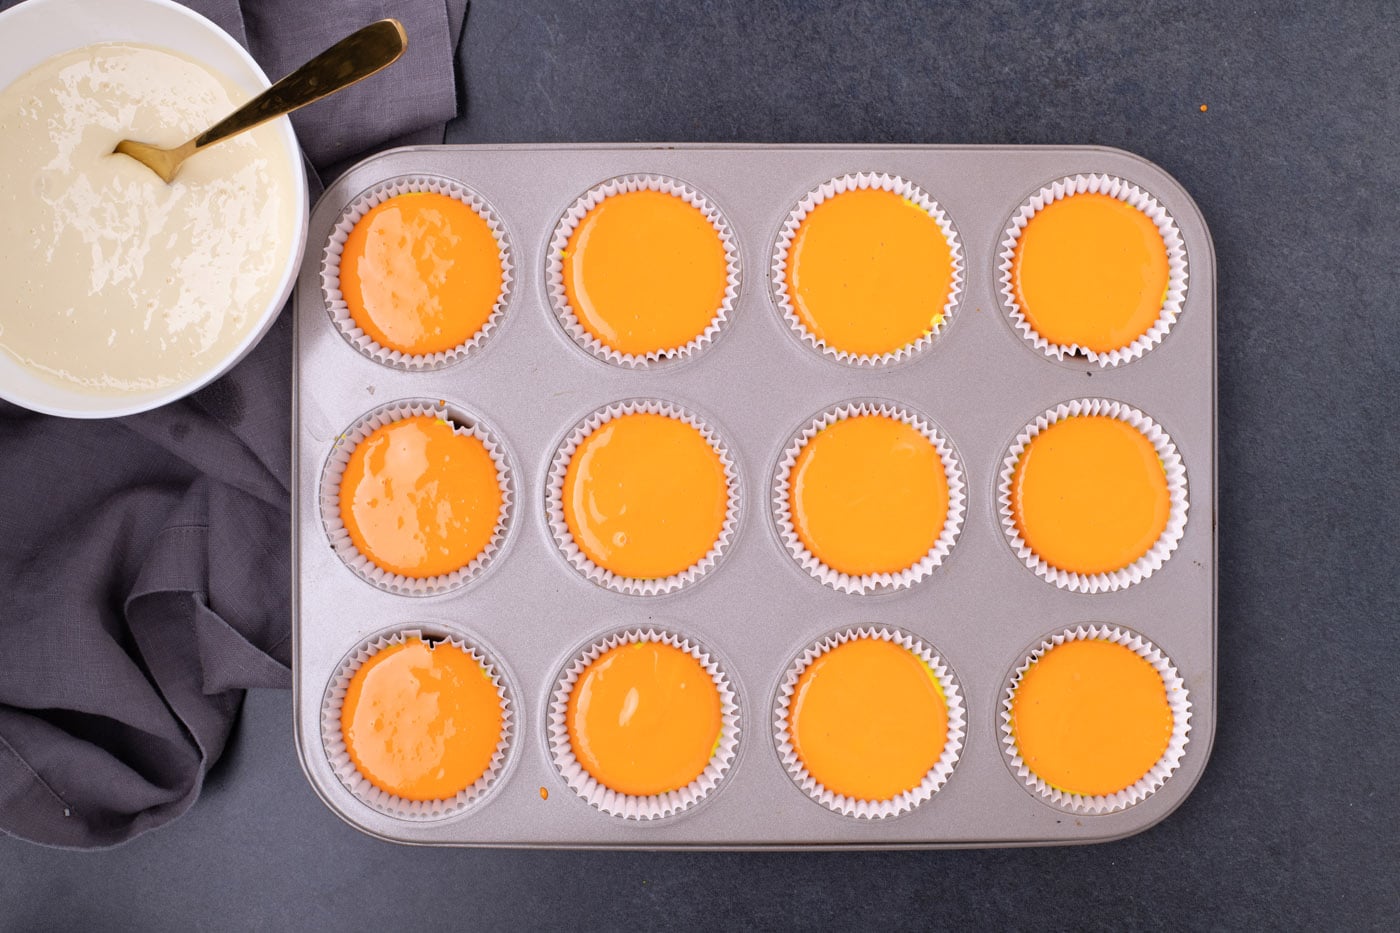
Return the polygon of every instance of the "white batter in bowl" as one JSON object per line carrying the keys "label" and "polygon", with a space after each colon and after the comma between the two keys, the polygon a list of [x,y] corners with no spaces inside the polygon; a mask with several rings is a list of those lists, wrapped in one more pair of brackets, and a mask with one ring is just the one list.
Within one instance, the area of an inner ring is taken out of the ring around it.
{"label": "white batter in bowl", "polygon": [[7,216],[0,242],[0,396],[35,410],[75,417],[110,417],[154,408],[198,389],[224,372],[253,347],[286,302],[303,250],[307,191],[295,140],[285,117],[193,157],[170,187],[134,160],[109,154],[122,136],[163,145],[175,145],[216,121],[268,84],[266,78],[238,44],[206,19],[164,0],[30,0],[0,16],[0,212]]}

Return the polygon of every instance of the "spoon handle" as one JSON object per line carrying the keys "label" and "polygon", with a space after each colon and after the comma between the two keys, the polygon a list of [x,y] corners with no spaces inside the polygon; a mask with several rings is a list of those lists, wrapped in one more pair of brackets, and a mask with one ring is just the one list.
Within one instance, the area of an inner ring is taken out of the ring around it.
{"label": "spoon handle", "polygon": [[284,114],[289,113],[369,77],[397,60],[407,47],[407,35],[397,19],[387,18],[373,23],[346,37],[280,80],[193,140],[193,151],[198,150]]}

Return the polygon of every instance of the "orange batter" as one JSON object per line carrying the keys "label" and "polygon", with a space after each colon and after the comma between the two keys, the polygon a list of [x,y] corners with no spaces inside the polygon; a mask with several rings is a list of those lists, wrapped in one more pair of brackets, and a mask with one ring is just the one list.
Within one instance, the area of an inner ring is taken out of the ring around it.
{"label": "orange batter", "polygon": [[1162,677],[1150,663],[1126,646],[1105,640],[1080,639],[1066,642],[1049,650],[1030,666],[1019,683],[1012,698],[1011,723],[1017,751],[1035,775],[1059,790],[1088,796],[1107,795],[1124,790],[1140,780],[1165,754],[1174,725]]}
{"label": "orange batter", "polygon": [[788,295],[801,322],[816,337],[834,349],[860,355],[876,355],[893,352],[920,339],[942,323],[953,280],[953,260],[949,242],[936,220],[915,202],[896,193],[877,189],[853,189],[827,199],[810,211],[799,225],[790,247],[786,278]]}
{"label": "orange batter", "polygon": [[587,212],[570,236],[562,257],[564,288],[569,305],[586,331],[601,343],[623,354],[639,355],[681,348],[702,334],[720,310],[727,284],[726,254],[718,231],[698,208],[673,194],[645,189],[611,195]]}
{"label": "orange batter", "polygon": [[701,775],[718,747],[722,723],[720,695],[713,678],[690,653],[659,642],[633,642],[614,647],[589,664],[574,686],[567,704],[567,724],[572,750],[583,768],[603,786],[632,796],[650,796],[685,787]]}
{"label": "orange batter", "polygon": [[1052,344],[1076,345],[1101,353],[1127,346],[1147,332],[1160,316],[1168,292],[1168,250],[1154,221],[1132,205],[1105,194],[1080,193],[1050,203],[1031,217],[1014,247],[1012,281],[1017,302],[1031,327]]}
{"label": "orange batter", "polygon": [[503,499],[497,467],[479,438],[457,434],[448,422],[425,415],[410,417],[379,427],[356,446],[345,469],[339,491],[340,515],[356,548],[380,568],[411,578],[435,577],[464,567],[484,551],[496,530]]}
{"label": "orange batter", "polygon": [[562,503],[567,524],[574,541],[594,563],[620,576],[635,579],[658,579],[681,573],[705,556],[718,540],[728,509],[728,483],[719,453],[694,426],[665,415],[638,412],[613,418],[585,437],[572,456],[563,482]]}
{"label": "orange batter", "polygon": [[432,192],[412,192],[392,197],[369,210],[353,227],[344,246],[340,264],[341,289],[350,314],[357,325],[382,346],[411,355],[424,355],[452,349],[475,337],[489,319],[502,292],[504,275],[499,246],[486,220],[471,207],[454,197]]}
{"label": "orange batter", "polygon": [[1012,476],[1011,501],[1014,521],[1023,539],[1042,560],[1059,569],[1086,575],[1112,572],[1127,567],[1147,553],[1165,530],[1170,513],[1170,498],[1165,469],[1152,442],[1133,426],[1114,417],[1085,415],[1063,418],[1034,437],[1021,455]]}
{"label": "orange batter", "polygon": [[788,728],[796,754],[813,777],[831,791],[859,800],[888,800],[919,785],[940,758],[948,738],[947,700],[934,673],[923,660],[900,644],[868,637],[851,640],[821,655],[801,674],[789,707]]}
{"label": "orange batter", "polygon": [[799,539],[825,565],[848,575],[900,572],[914,565],[932,549],[941,534],[948,514],[949,492],[945,467],[934,445],[916,429],[899,420],[883,415],[858,415],[837,421],[817,433],[799,452],[790,477],[789,507]]}
{"label": "orange batter", "polygon": [[356,671],[349,685],[341,711],[341,728],[348,752],[358,771],[378,789],[405,799],[419,801],[448,799],[471,786],[486,772],[503,734],[503,708],[500,692],[480,663],[460,648],[445,642],[432,647],[417,637],[381,649]]}

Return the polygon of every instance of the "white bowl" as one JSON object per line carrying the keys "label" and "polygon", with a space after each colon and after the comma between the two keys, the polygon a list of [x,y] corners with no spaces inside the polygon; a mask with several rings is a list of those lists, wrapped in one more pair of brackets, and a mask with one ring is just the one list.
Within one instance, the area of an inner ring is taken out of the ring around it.
{"label": "white bowl", "polygon": [[[270,82],[251,56],[232,37],[203,16],[167,0],[28,0],[0,14],[0,89],[44,61],[63,52],[101,42],[137,42],[171,49],[215,69],[252,95],[268,87]],[[286,258],[275,297],[264,309],[260,309],[247,335],[221,359],[185,382],[155,391],[105,396],[67,388],[37,375],[8,354],[0,351],[0,397],[34,411],[71,418],[103,418],[123,416],[153,409],[194,392],[220,376],[248,354],[269,329],[291,293],[303,253],[308,210],[306,181],[299,150],[290,122],[283,116],[274,125],[279,143],[292,168],[296,239]]]}

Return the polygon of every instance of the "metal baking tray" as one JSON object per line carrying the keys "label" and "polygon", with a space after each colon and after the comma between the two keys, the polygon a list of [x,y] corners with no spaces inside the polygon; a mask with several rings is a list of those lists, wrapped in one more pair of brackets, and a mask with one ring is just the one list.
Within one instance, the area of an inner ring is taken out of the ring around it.
{"label": "metal baking tray", "polygon": [[[385,152],[354,166],[324,192],[310,219],[307,256],[295,290],[293,601],[296,741],[307,779],[332,811],[366,833],[404,843],[536,847],[798,849],[952,847],[1082,843],[1122,838],[1156,824],[1180,804],[1203,773],[1214,735],[1216,682],[1216,418],[1214,253],[1208,229],[1192,198],[1163,170],[1131,153],[1098,147],[573,144],[416,147]],[[625,596],[586,581],[558,552],[545,522],[548,465],[562,436],[585,415],[611,402],[642,397],[670,400],[714,419],[737,457],[743,493],[741,525],[724,561],[701,583],[664,596]],[[318,512],[318,482],[336,436],[365,412],[397,398],[442,399],[484,418],[513,454],[517,501],[511,534],[495,565],[473,584],[442,596],[395,596],[361,580],[332,552]],[[786,554],[773,527],[768,491],[780,449],[803,422],[834,402],[871,397],[901,401],[931,416],[955,445],[967,475],[967,515],[950,558],[923,582],[890,595],[848,595],[817,583]],[[728,329],[696,359],[640,371],[609,366],[575,345],[557,321],[545,291],[546,242],[564,209],[599,181],[630,173],[670,175],[694,185],[723,211],[738,237],[744,278]],[[458,816],[423,822],[399,820],[361,803],[334,776],[322,743],[320,717],[325,686],[346,654],[375,631],[418,624],[446,627],[488,647],[513,684],[517,720],[511,759],[491,795]],[[387,178],[414,174],[446,175],[483,195],[506,224],[514,253],[515,281],[502,325],[479,352],[437,372],[401,372],[375,363],[349,346],[328,317],[318,277],[322,251],[341,209],[360,192]],[[916,183],[940,203],[958,230],[965,258],[964,295],[950,327],[934,346],[909,362],[874,371],[836,363],[798,342],[776,308],[767,283],[773,242],[788,212],[807,192],[832,177],[859,171],[889,172]],[[545,732],[547,699],[563,666],[586,643],[619,628],[654,624],[699,639],[722,659],[739,695],[742,736],[729,776],[698,806],[668,818],[634,822],[599,812],[568,788],[550,760]],[[996,478],[1007,449],[1023,426],[1056,403],[1088,396],[1119,400],[1143,410],[1167,431],[1186,463],[1190,516],[1176,553],[1150,578],[1120,591],[1088,594],[1060,589],[1036,576],[1012,551],[997,519]],[[899,817],[864,821],[830,811],[809,797],[788,777],[774,744],[772,709],[779,681],[800,650],[832,629],[873,624],[902,628],[933,646],[961,681],[968,717],[964,749],[949,782],[929,800]],[[1189,285],[1181,315],[1164,341],[1142,358],[1116,367],[1046,358],[1016,333],[996,294],[998,245],[1014,211],[1046,183],[1081,172],[1114,174],[1145,188],[1171,212],[1187,245]],[[1193,700],[1190,740],[1179,768],[1160,790],[1125,810],[1101,815],[1070,813],[1037,797],[1011,772],[999,741],[999,701],[1009,673],[1042,636],[1093,621],[1120,625],[1146,636],[1171,657]]]}

